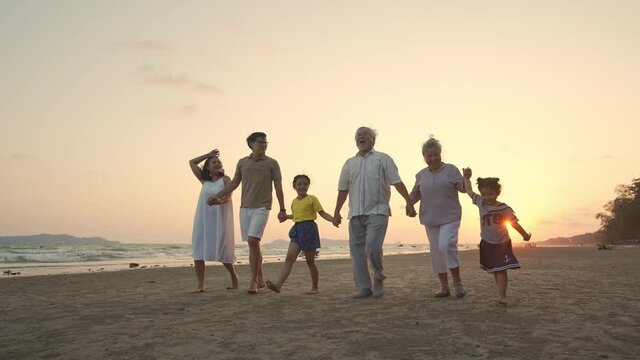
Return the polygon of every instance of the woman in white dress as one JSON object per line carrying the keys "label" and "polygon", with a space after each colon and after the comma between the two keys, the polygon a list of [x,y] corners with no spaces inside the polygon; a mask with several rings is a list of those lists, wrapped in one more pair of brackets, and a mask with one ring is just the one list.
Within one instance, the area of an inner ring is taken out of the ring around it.
{"label": "woman in white dress", "polygon": [[[227,289],[238,289],[238,277],[234,267],[235,258],[234,241],[234,225],[231,194],[221,199],[213,205],[207,205],[207,199],[214,196],[230,182],[230,178],[225,176],[222,164],[218,157],[220,152],[216,148],[210,152],[190,160],[189,164],[196,178],[201,182],[202,186],[196,209],[193,228],[192,242],[194,262],[198,283],[195,293],[204,292],[205,261],[220,261],[230,273],[232,285]],[[198,166],[204,160],[203,167]]]}

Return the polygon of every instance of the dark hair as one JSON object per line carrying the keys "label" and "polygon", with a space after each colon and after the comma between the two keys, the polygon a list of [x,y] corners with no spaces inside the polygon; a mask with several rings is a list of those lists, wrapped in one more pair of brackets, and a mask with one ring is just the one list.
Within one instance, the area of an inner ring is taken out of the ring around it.
{"label": "dark hair", "polygon": [[483,178],[479,177],[478,179],[477,177],[477,184],[479,189],[482,188],[488,188],[495,191],[498,195],[500,195],[502,187],[502,186],[499,182],[499,178],[492,177],[488,178]]}
{"label": "dark hair", "polygon": [[[214,157],[210,157],[205,160],[201,172],[201,180],[206,181],[212,181],[212,176],[208,168],[210,160]],[[225,175],[224,170],[222,167],[221,169],[216,175],[221,177]]]}
{"label": "dark hair", "polygon": [[295,185],[298,179],[302,179],[300,178],[306,179],[309,184],[311,183],[310,179],[307,175],[303,174],[298,174],[300,175],[296,175],[293,180],[293,185],[295,188]]}
{"label": "dark hair", "polygon": [[261,137],[266,139],[267,135],[265,133],[261,132],[254,132],[247,137],[246,142],[247,140],[247,144],[251,149],[251,144]]}

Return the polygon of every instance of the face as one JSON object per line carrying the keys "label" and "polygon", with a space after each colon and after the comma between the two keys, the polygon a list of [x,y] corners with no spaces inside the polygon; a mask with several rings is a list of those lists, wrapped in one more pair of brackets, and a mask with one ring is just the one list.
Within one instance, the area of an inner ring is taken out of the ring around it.
{"label": "face", "polygon": [[480,188],[479,190],[485,204],[490,205],[495,205],[497,202],[498,193],[494,190],[490,188]]}
{"label": "face", "polygon": [[209,162],[208,163],[208,169],[211,174],[215,174],[219,172],[222,168],[222,164],[219,158],[210,158]]}
{"label": "face", "polygon": [[268,143],[264,137],[259,137],[252,143],[251,144],[251,148],[254,154],[258,155],[262,155],[265,154],[267,147]]}
{"label": "face", "polygon": [[306,178],[301,178],[297,179],[294,185],[294,188],[299,196],[303,196],[306,195],[310,184],[309,183]]}
{"label": "face", "polygon": [[355,137],[356,144],[360,152],[367,152],[373,149],[374,143],[375,145],[375,140],[371,129],[365,127],[357,129]]}
{"label": "face", "polygon": [[439,168],[442,162],[441,159],[441,153],[439,149],[435,148],[428,148],[423,152],[423,156],[425,161],[430,168]]}

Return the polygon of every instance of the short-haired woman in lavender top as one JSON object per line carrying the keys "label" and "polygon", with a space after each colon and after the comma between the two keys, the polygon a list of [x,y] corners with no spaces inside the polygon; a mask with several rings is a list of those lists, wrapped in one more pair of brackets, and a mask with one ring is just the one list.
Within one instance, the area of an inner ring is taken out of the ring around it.
{"label": "short-haired woman in lavender top", "polygon": [[442,147],[439,141],[430,135],[429,139],[423,144],[422,151],[423,156],[428,166],[416,174],[416,182],[410,194],[414,204],[420,200],[419,220],[425,227],[430,246],[430,255],[433,272],[438,274],[441,290],[434,295],[438,298],[447,297],[451,294],[448,281],[447,269],[451,272],[456,298],[463,298],[465,292],[460,275],[457,244],[461,217],[461,207],[458,196],[458,192],[465,192],[464,179],[459,169],[451,164],[443,163],[441,157]]}

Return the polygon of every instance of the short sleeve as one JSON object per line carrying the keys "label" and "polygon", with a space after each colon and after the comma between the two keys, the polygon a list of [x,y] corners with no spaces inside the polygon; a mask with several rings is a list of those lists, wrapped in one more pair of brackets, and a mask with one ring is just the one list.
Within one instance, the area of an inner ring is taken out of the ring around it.
{"label": "short sleeve", "polygon": [[472,199],[473,204],[479,207],[482,205],[482,196],[478,194],[474,193]]}
{"label": "short sleeve", "polygon": [[339,179],[338,187],[338,191],[348,191],[349,189],[350,184],[349,171],[349,160],[347,160],[344,164],[341,171]]}
{"label": "short sleeve", "polygon": [[382,164],[386,178],[389,183],[393,185],[401,182],[402,181],[399,174],[398,169],[393,159],[389,155],[383,154],[384,158],[383,159]]}
{"label": "short sleeve", "polygon": [[314,196],[312,198],[312,204],[313,210],[317,213],[318,213],[324,210],[323,209],[318,199]]}
{"label": "short sleeve", "polygon": [[416,173],[416,180],[414,185],[410,193],[410,197],[414,202],[417,201],[421,200],[420,185],[420,181],[421,177],[419,172],[417,175]]}
{"label": "short sleeve", "polygon": [[518,222],[519,220],[516,215],[513,209],[509,207],[508,210],[508,215],[507,213],[508,220],[514,223]]}
{"label": "short sleeve", "polygon": [[241,170],[242,166],[242,159],[238,161],[235,172],[234,177],[235,178],[237,178],[241,180],[242,178]]}
{"label": "short sleeve", "polygon": [[451,164],[450,181],[456,188],[459,192],[465,192],[464,179],[459,169]]}
{"label": "short sleeve", "polygon": [[282,177],[280,168],[278,162],[275,160],[273,160],[272,169],[272,180],[275,181],[282,181]]}

